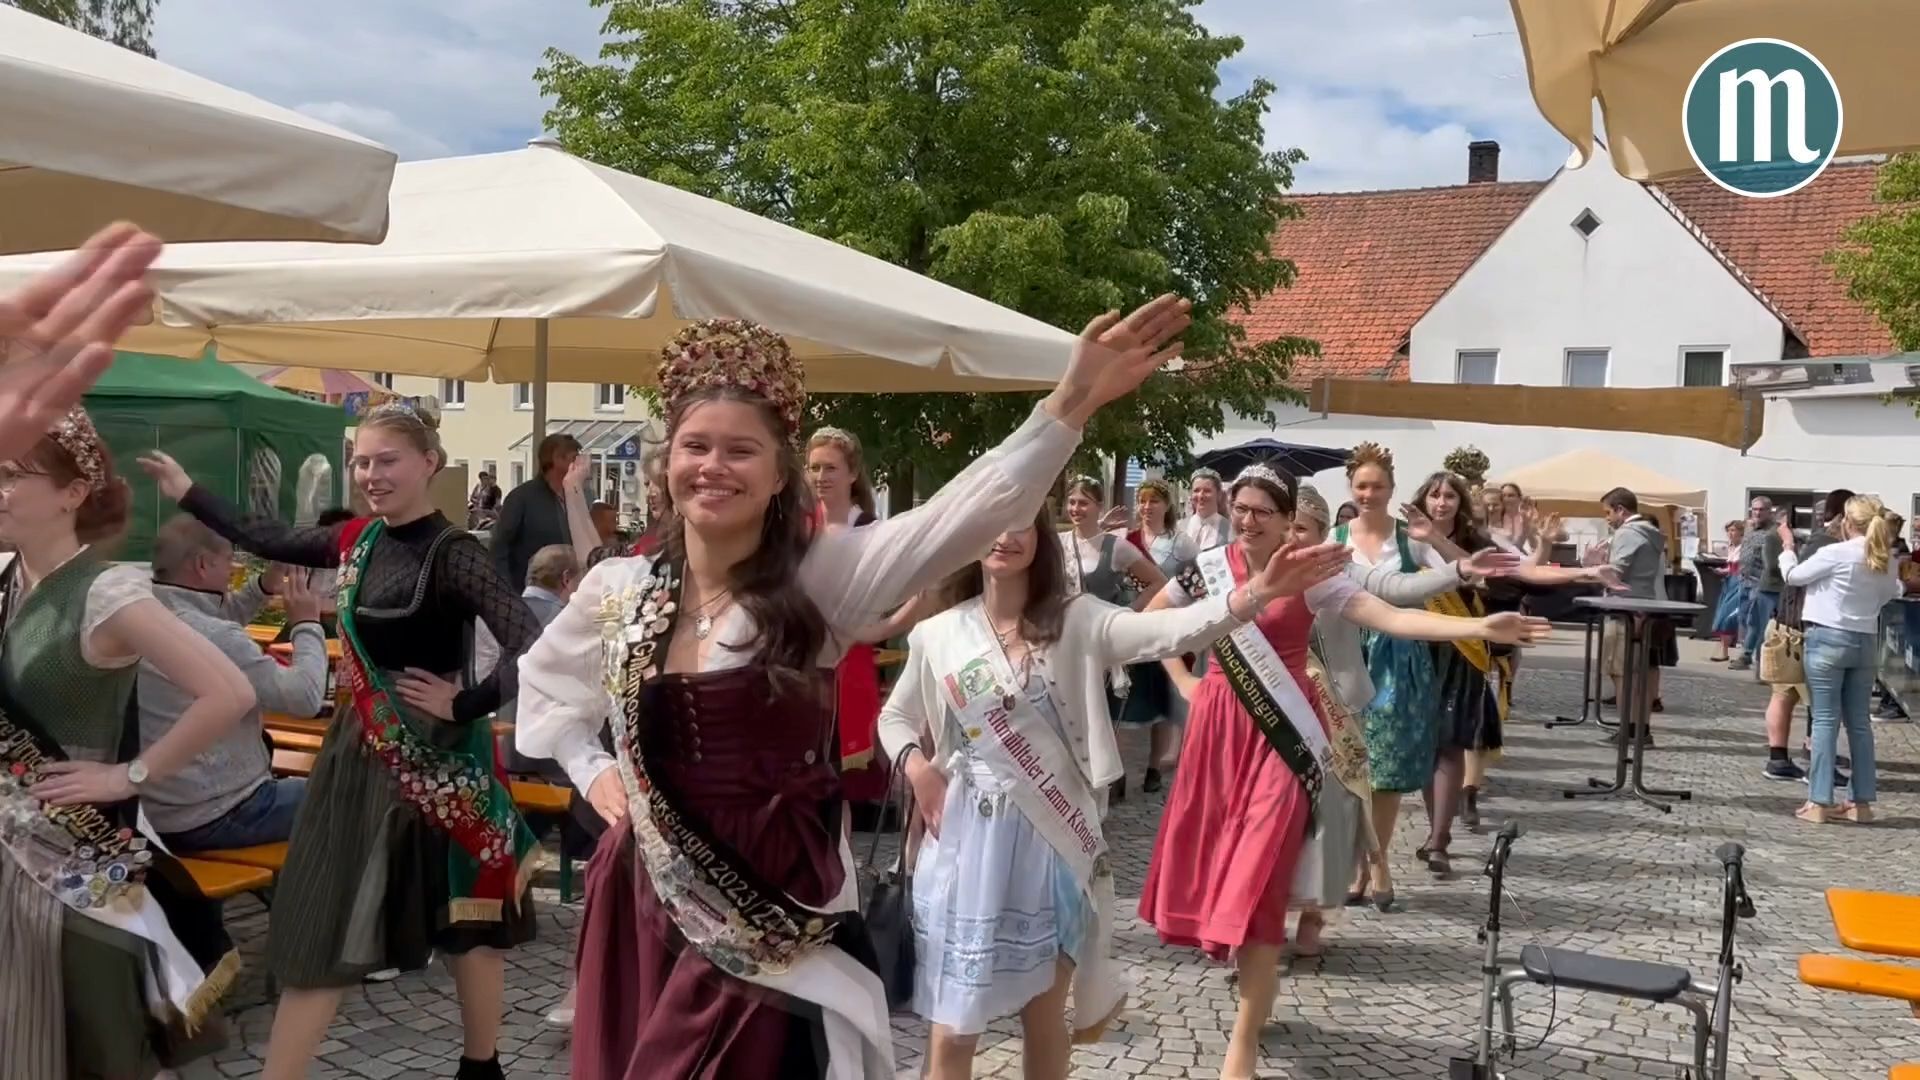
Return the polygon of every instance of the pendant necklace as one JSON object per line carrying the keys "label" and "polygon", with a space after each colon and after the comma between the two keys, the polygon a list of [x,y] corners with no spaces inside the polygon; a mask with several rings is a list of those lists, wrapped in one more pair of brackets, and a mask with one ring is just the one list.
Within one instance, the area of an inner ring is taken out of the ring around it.
{"label": "pendant necklace", "polygon": [[694,620],[694,629],[696,640],[705,641],[711,633],[714,625],[714,614],[721,610],[725,601],[729,600],[731,595],[730,590],[725,590],[701,605]]}

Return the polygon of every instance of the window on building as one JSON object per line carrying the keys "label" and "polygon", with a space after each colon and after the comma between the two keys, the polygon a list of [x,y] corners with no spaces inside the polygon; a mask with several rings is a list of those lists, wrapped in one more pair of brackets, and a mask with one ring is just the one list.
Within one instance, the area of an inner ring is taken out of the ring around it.
{"label": "window on building", "polygon": [[1570,349],[1566,352],[1564,386],[1576,388],[1602,388],[1607,387],[1610,349]]}
{"label": "window on building", "polygon": [[531,383],[523,382],[513,384],[513,407],[517,410],[531,410],[533,406],[533,391]]}
{"label": "window on building", "polygon": [[1498,350],[1462,350],[1457,353],[1456,382],[1465,385],[1493,385],[1497,382]]}
{"label": "window on building", "polygon": [[510,464],[511,484],[515,488],[527,481],[527,463],[523,460],[515,460]]}
{"label": "window on building", "polygon": [[624,409],[627,389],[625,384],[617,383],[602,383],[597,386],[596,408],[611,411]]}
{"label": "window on building", "polygon": [[373,372],[372,377],[373,384],[391,392],[394,387],[394,375],[390,372]]}
{"label": "window on building", "polygon": [[1719,387],[1725,385],[1725,349],[1716,348],[1712,349],[1683,349],[1682,358],[1681,387]]}
{"label": "window on building", "polygon": [[498,480],[499,474],[496,460],[483,460],[481,463],[481,470]]}
{"label": "window on building", "polygon": [[466,380],[452,379],[442,379],[439,384],[440,388],[439,396],[441,404],[444,409],[460,409],[465,407],[466,401]]}
{"label": "window on building", "polygon": [[1584,237],[1590,238],[1602,224],[1601,220],[1595,215],[1591,209],[1583,209],[1581,213],[1571,222],[1571,226]]}

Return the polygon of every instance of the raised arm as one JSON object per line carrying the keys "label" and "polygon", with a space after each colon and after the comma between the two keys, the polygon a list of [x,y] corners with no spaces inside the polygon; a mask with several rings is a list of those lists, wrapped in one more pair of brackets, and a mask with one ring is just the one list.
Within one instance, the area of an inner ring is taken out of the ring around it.
{"label": "raised arm", "polygon": [[1839,544],[1830,543],[1817,550],[1802,563],[1799,559],[1795,548],[1783,546],[1778,559],[1778,564],[1786,584],[1794,586],[1805,586],[1831,575],[1840,565],[1838,554]]}
{"label": "raised arm", "polygon": [[340,525],[324,527],[294,527],[272,517],[245,514],[220,495],[196,483],[172,457],[157,450],[141,456],[137,463],[155,482],[162,496],[178,501],[179,506],[240,549],[279,562],[308,567],[324,568],[337,566],[340,561],[339,545]]}
{"label": "raised arm", "polygon": [[1169,294],[1120,319],[1116,313],[1092,321],[1078,340],[1062,381],[1007,440],[972,463],[925,504],[864,528],[822,532],[801,568],[801,582],[831,626],[852,629],[866,625],[912,595],[976,559],[1008,528],[1024,528],[1039,510],[1053,481],[1079,444],[1084,425],[1100,407],[1135,390],[1148,375],[1179,353],[1179,344],[1168,345],[1189,325],[1188,304]]}
{"label": "raised arm", "polygon": [[594,553],[602,544],[591,518],[590,505],[585,496],[585,480],[592,460],[587,454],[579,454],[563,478],[563,498],[570,538],[580,565],[586,566]]}

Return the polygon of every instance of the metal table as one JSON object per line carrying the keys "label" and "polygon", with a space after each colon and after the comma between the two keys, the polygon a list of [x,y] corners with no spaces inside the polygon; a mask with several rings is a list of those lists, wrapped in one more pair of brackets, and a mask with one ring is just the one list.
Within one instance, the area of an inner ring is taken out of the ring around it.
{"label": "metal table", "polygon": [[1577,613],[1584,623],[1583,660],[1583,698],[1579,716],[1557,715],[1543,724],[1548,729],[1583,725],[1591,720],[1598,726],[1610,728],[1618,724],[1605,718],[1602,708],[1602,676],[1600,660],[1604,655],[1604,619],[1603,614],[1586,606],[1581,602],[1591,597],[1574,598]]}
{"label": "metal table", "polygon": [[[1634,716],[1641,680],[1648,678],[1648,635],[1654,619],[1687,620],[1697,615],[1704,605],[1680,601],[1608,597],[1582,597],[1575,605],[1595,612],[1600,620],[1613,620],[1616,632],[1626,635],[1619,695],[1623,723]],[[1628,793],[1663,812],[1670,812],[1672,803],[1661,800],[1691,800],[1691,791],[1654,789],[1644,786],[1643,774],[1650,724],[1634,724],[1632,739],[1616,739],[1616,775],[1611,781],[1589,777],[1586,789],[1563,789],[1564,798],[1607,797]]]}

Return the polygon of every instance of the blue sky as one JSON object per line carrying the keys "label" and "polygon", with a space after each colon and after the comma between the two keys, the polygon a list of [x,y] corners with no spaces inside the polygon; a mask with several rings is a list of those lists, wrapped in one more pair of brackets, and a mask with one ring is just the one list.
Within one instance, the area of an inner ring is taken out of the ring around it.
{"label": "blue sky", "polygon": [[[1224,74],[1230,90],[1263,76],[1278,86],[1267,128],[1270,146],[1300,146],[1310,158],[1299,174],[1298,190],[1341,190],[1457,183],[1464,179],[1467,141],[1490,137],[1503,143],[1502,175],[1511,178],[1544,178],[1566,158],[1567,146],[1534,112],[1506,0],[1204,0],[1197,17],[1215,33],[1241,35],[1247,47]],[[510,149],[538,134],[545,107],[530,77],[548,45],[586,56],[596,49],[603,12],[580,0],[331,0],[323,4],[286,0],[159,0],[155,44],[163,60],[382,141],[410,158]]]}

